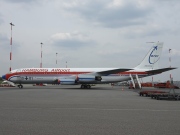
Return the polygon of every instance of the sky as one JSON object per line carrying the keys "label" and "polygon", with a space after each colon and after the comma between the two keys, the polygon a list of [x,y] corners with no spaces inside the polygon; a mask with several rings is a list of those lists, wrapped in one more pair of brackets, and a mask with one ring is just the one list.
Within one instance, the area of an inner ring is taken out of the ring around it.
{"label": "sky", "polygon": [[[175,81],[180,81],[180,37],[180,0],[65,0],[0,0],[0,76],[8,72],[9,72],[10,63],[9,56],[11,48],[10,44],[11,34],[12,31],[12,56],[11,65],[12,69],[25,68],[40,67],[41,57],[41,42],[43,43],[42,48],[42,67],[50,68],[55,67],[65,68],[66,66],[70,68],[109,68],[114,67],[119,68],[123,67],[130,68],[137,66],[143,59],[149,50],[154,44],[149,42],[163,42],[164,45],[159,67],[163,68],[171,66],[179,68],[153,77],[154,81],[161,81],[161,82],[169,80],[170,73]],[[143,78],[143,81],[151,81],[152,77]],[[10,23],[12,22],[15,26],[11,28]],[[171,58],[171,62],[169,62],[169,58]],[[169,53],[169,48],[172,51]]]}

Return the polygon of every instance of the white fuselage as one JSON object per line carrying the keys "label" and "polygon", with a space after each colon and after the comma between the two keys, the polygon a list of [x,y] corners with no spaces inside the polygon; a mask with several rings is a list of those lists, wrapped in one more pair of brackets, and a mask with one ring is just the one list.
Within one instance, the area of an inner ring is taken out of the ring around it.
{"label": "white fuselage", "polygon": [[[7,80],[16,83],[23,84],[42,83],[46,83],[53,84],[51,83],[70,84],[87,84],[104,83],[108,83],[125,81],[130,80],[130,73],[134,79],[136,74],[140,77],[138,78],[144,77],[149,75],[146,72],[142,71],[132,70],[124,72],[121,72],[113,74],[103,75],[99,75],[97,74],[98,72],[116,69],[118,68],[22,68],[24,69],[19,69],[11,71],[11,74],[7,75],[9,74],[6,75]],[[100,77],[100,79],[99,80],[95,77]]]}

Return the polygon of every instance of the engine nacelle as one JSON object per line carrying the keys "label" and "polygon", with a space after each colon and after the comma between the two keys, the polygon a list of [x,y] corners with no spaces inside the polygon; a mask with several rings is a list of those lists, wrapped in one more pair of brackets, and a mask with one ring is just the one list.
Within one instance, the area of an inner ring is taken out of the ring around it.
{"label": "engine nacelle", "polygon": [[55,82],[62,85],[73,85],[77,84],[77,81],[74,79],[69,79],[63,78],[65,79],[56,79]]}
{"label": "engine nacelle", "polygon": [[85,75],[79,75],[78,78],[78,82],[92,82],[101,81],[102,80],[101,76]]}

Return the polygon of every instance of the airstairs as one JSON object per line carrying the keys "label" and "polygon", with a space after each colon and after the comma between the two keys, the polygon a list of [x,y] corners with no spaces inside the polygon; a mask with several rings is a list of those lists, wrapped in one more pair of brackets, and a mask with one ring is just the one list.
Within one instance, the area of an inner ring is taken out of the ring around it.
{"label": "airstairs", "polygon": [[[141,85],[140,80],[137,74],[134,75],[130,74],[129,75],[131,79],[132,85],[133,90],[134,89],[141,89],[142,88]],[[136,84],[137,84],[137,85],[136,86]]]}

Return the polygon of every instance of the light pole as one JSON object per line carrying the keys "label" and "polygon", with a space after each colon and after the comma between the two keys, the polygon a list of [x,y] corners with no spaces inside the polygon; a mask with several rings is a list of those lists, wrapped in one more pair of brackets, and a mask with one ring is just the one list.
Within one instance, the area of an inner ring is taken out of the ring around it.
{"label": "light pole", "polygon": [[40,68],[42,68],[42,47],[43,43],[41,41],[40,45],[41,43],[41,59]]}
{"label": "light pole", "polygon": [[59,53],[56,53],[56,68],[57,66],[57,54]]}
{"label": "light pole", "polygon": [[12,26],[15,26],[12,22],[10,23],[11,27],[11,36],[10,43],[11,47],[10,54],[10,66],[9,70],[11,71],[11,66],[12,54]]}
{"label": "light pole", "polygon": [[[171,67],[171,49],[169,49],[169,59],[170,69]],[[171,70],[170,72],[170,82],[172,78],[171,74]]]}

